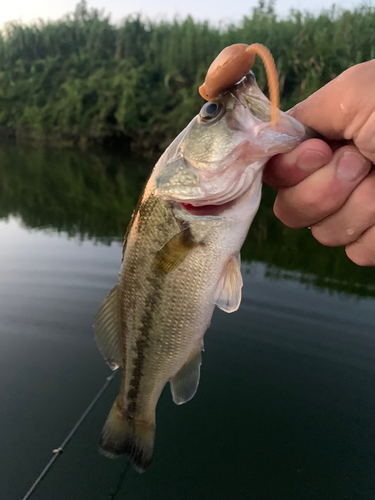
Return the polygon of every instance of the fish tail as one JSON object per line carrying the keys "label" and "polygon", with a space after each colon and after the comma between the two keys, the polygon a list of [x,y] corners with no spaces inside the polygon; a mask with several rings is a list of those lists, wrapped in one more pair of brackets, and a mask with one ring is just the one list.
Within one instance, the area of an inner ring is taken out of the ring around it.
{"label": "fish tail", "polygon": [[149,422],[130,418],[122,409],[116,400],[110,411],[102,431],[100,442],[100,452],[109,458],[116,458],[124,453],[129,456],[138,472],[144,472],[151,463],[154,443],[155,427],[155,420]]}

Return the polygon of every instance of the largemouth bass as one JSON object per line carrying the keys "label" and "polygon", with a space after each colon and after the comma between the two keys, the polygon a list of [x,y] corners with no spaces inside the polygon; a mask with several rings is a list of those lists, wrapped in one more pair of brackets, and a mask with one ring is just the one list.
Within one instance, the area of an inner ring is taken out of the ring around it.
{"label": "largemouth bass", "polygon": [[102,453],[112,458],[124,453],[129,455],[138,471],[144,471],[151,462],[154,441],[156,404],[166,383],[170,382],[173,401],[177,404],[185,403],[194,396],[199,383],[204,334],[209,326],[215,306],[229,313],[237,310],[240,304],[242,283],[240,264],[240,250],[260,202],[263,166],[272,155],[289,151],[307,138],[304,126],[280,111],[276,126],[270,125],[270,103],[256,85],[254,74],[250,72],[234,87],[221,93],[211,102],[206,103],[199,113],[163,154],[152,172],[126,234],[118,283],[98,310],[94,325],[98,347],[112,368],[123,365],[120,391],[103,428],[100,445]]}

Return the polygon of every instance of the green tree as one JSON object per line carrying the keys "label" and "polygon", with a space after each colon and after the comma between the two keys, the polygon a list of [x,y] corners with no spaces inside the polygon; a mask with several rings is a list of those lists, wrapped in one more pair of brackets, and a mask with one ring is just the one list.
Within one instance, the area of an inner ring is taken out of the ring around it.
{"label": "green tree", "polygon": [[[33,24],[8,23],[0,34],[0,126],[11,127],[19,131],[29,131],[42,137],[52,133],[78,140],[82,137],[102,142],[111,137],[120,137],[131,142],[135,148],[158,150],[164,148],[198,111],[202,103],[197,91],[212,60],[227,45],[239,42],[259,42],[267,45],[273,54],[279,73],[282,109],[288,108],[307,96],[351,65],[373,58],[375,54],[375,8],[370,6],[362,6],[351,11],[332,8],[317,15],[291,10],[287,18],[277,19],[273,1],[260,1],[257,7],[237,24],[214,26],[207,22],[198,22],[189,17],[183,20],[153,22],[137,16],[129,16],[118,26],[113,25],[105,14],[97,9],[88,8],[87,2],[83,0],[76,7],[74,12],[57,21],[39,21]],[[266,91],[266,79],[262,64],[257,61],[254,68],[260,87]]]}

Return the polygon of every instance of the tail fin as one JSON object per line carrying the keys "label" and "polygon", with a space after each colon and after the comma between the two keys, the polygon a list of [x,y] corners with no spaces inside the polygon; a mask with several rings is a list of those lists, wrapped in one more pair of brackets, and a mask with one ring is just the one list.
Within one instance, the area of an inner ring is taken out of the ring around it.
{"label": "tail fin", "polygon": [[116,400],[110,411],[102,431],[100,442],[100,452],[109,458],[116,458],[122,454],[127,454],[131,459],[135,467],[138,472],[144,472],[151,462],[153,450],[155,429],[155,422],[138,421],[129,418],[119,407]]}

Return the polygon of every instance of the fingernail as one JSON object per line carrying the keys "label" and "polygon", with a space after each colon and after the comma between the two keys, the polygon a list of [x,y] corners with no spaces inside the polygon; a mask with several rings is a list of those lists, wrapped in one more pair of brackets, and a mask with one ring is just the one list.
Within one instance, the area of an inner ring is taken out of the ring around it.
{"label": "fingernail", "polygon": [[297,166],[303,170],[308,171],[312,171],[316,170],[324,165],[330,161],[327,155],[322,152],[315,150],[311,149],[311,150],[308,149],[301,153],[297,160]]}
{"label": "fingernail", "polygon": [[361,177],[367,169],[367,160],[361,155],[357,153],[351,152],[346,152],[339,160],[337,167],[337,177],[342,180],[349,181],[355,181]]}

